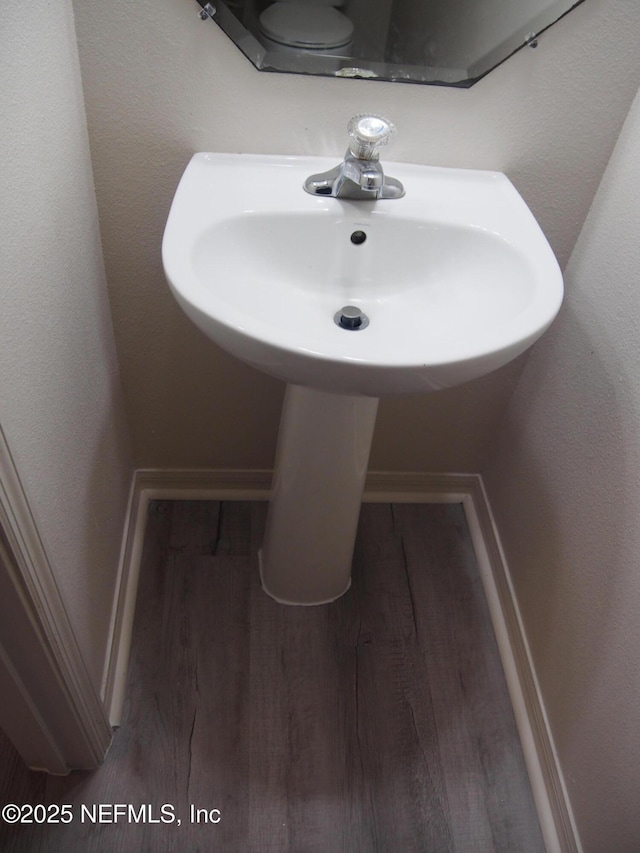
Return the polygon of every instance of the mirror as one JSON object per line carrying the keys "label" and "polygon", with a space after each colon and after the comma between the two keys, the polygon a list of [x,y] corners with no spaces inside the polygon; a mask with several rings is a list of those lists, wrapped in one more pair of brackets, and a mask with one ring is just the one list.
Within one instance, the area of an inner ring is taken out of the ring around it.
{"label": "mirror", "polygon": [[212,3],[199,0],[201,18],[214,20],[259,70],[469,87],[523,46],[535,47],[537,36],[584,0],[284,0],[216,0]]}

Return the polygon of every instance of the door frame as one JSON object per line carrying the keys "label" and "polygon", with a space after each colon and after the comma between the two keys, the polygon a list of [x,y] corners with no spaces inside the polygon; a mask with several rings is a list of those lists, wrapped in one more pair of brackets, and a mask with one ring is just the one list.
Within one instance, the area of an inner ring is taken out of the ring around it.
{"label": "door frame", "polygon": [[4,433],[0,424],[0,691],[4,698],[0,705],[0,726],[30,768],[63,775],[74,769],[93,769],[103,761],[111,741],[112,731],[102,700],[90,677],[19,474]]}

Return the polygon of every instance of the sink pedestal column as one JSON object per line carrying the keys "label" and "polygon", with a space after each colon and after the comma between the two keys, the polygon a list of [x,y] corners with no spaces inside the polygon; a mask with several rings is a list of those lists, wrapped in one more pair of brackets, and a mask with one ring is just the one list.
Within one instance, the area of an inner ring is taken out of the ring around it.
{"label": "sink pedestal column", "polygon": [[268,512],[264,542],[260,554],[260,569],[263,588],[269,595],[282,603],[307,605],[327,603],[341,596],[350,586],[351,564],[363,490],[378,404],[378,398],[334,394],[288,384],[281,418],[272,497]]}

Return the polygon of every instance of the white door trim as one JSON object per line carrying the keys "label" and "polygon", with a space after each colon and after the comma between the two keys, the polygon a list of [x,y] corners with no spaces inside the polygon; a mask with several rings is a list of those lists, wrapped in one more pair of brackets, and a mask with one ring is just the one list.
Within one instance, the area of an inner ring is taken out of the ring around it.
{"label": "white door trim", "polygon": [[0,727],[4,729],[29,766],[58,774],[77,768],[93,769],[101,763],[110,744],[112,732],[102,701],[89,676],[34,517],[3,431],[0,426],[0,650],[0,681],[6,691],[0,704]]}

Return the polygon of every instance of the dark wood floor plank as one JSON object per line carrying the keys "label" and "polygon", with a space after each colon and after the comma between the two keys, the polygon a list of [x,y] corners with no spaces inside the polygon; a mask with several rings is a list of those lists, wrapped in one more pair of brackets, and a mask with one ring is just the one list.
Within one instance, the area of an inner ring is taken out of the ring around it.
{"label": "dark wood floor plank", "polygon": [[[495,642],[461,507],[368,505],[362,508],[351,590],[337,602],[323,607],[284,607],[266,596],[259,585],[257,554],[265,522],[265,503],[151,502],[145,543],[124,718],[103,768],[93,773],[74,773],[62,780],[28,772],[0,737],[0,797],[4,801],[86,804],[113,803],[149,804],[155,818],[163,802],[174,807],[183,824],[74,824],[64,827],[0,828],[0,850],[34,853],[203,850],[242,853],[539,853],[542,843]],[[220,809],[220,823],[190,823],[190,804],[212,816]]]}
{"label": "dark wood floor plank", "polygon": [[[484,796],[479,773],[477,746],[469,710],[460,697],[464,689],[463,675],[468,673],[474,651],[458,641],[473,629],[463,605],[469,594],[464,578],[453,580],[455,569],[452,565],[451,538],[447,533],[437,538],[433,536],[433,529],[448,530],[439,510],[431,513],[435,521],[426,527],[411,513],[394,506],[396,529],[403,538],[407,574],[413,596],[423,673],[430,686],[434,704],[434,713],[443,760],[444,784],[451,813],[451,827],[454,849],[462,852],[471,849],[480,851],[491,850],[491,828],[484,802]],[[446,560],[447,571],[433,571],[439,560]],[[427,528],[432,534],[422,535]]]}
{"label": "dark wood floor plank", "polygon": [[183,500],[167,502],[157,502],[165,507],[170,514],[171,521],[170,534],[170,549],[176,553],[198,555],[211,555],[217,552],[220,529],[222,504],[217,501]]}
{"label": "dark wood floor plank", "polygon": [[[184,683],[183,690],[194,695],[193,715],[189,721],[188,754],[189,767],[185,796],[189,805],[207,812],[217,808],[223,817],[215,827],[214,837],[220,850],[245,848],[249,806],[246,781],[249,773],[246,731],[250,710],[248,705],[249,641],[249,589],[251,576],[247,569],[247,560],[241,557],[218,556],[189,560],[182,558],[173,568],[184,576],[189,604],[189,633],[186,639],[193,662],[193,681]],[[212,828],[202,824],[200,834],[210,838]]]}
{"label": "dark wood floor plank", "polygon": [[[512,710],[479,574],[460,505],[431,506],[427,512],[411,505],[395,505],[396,529],[403,537],[408,569],[413,588],[424,671],[431,687],[444,765],[456,850],[462,853],[472,848],[478,851],[506,850],[531,851],[544,849]],[[428,513],[431,523],[424,524]],[[433,535],[440,529],[444,535]]]}
{"label": "dark wood floor plank", "polygon": [[350,807],[345,752],[347,720],[352,719],[350,708],[353,701],[349,687],[344,691],[345,672],[351,665],[341,650],[351,631],[335,621],[338,605],[316,608],[287,608],[274,602],[262,592],[256,579],[252,591],[250,706],[253,712],[250,733],[251,774],[250,781],[254,850],[276,851],[287,850],[313,851],[345,849],[341,840],[345,825],[345,810]]}
{"label": "dark wood floor plank", "polygon": [[379,849],[426,850],[451,851],[447,801],[443,794],[442,771],[429,687],[418,668],[416,631],[411,596],[405,579],[402,543],[393,531],[393,520],[389,506],[378,505],[366,508],[362,515],[355,561],[354,594],[358,596],[360,616],[357,652],[360,743],[368,784],[372,789]]}
{"label": "dark wood floor plank", "polygon": [[221,515],[218,533],[218,538],[215,553],[216,555],[249,556],[252,550],[251,541],[251,528],[252,512],[250,503],[237,501],[229,501],[221,504]]}

